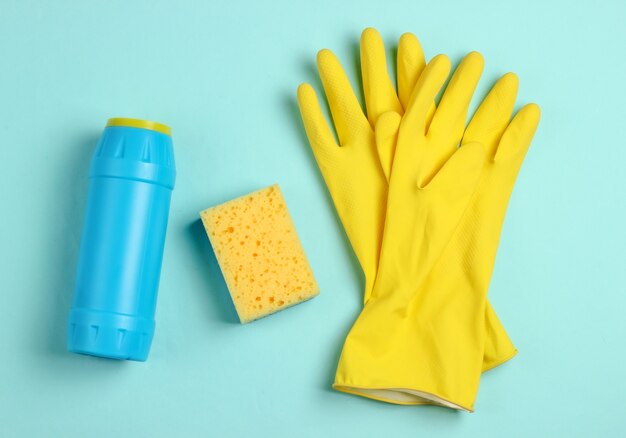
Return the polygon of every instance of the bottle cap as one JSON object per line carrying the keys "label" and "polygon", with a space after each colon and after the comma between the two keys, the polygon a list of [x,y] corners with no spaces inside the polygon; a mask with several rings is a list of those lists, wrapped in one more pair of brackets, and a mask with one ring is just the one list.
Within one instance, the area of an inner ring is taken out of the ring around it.
{"label": "bottle cap", "polygon": [[117,126],[138,128],[150,130],[162,133],[166,135],[171,136],[171,128],[167,125],[152,121],[130,118],[110,118],[107,123],[106,127],[113,127]]}

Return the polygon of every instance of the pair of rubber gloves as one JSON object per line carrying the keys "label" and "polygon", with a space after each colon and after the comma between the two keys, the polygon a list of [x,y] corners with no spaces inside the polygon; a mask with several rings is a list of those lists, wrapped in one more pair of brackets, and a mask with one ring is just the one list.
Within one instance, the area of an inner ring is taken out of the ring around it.
{"label": "pair of rubber gloves", "polygon": [[499,78],[466,127],[469,105],[483,69],[483,57],[475,52],[469,53],[457,68],[436,107],[435,101],[451,71],[450,59],[440,54],[426,64],[422,49],[414,34],[401,35],[397,55],[397,92],[389,76],[382,39],[374,29],[366,29],[361,36],[361,71],[367,113],[363,111],[337,58],[328,49],[318,52],[318,67],[338,138],[338,144],[324,116],[312,86],[303,83],[298,90],[298,100],[308,138],[340,218],[365,275],[364,307],[345,341],[333,387],[338,390],[397,404],[436,404],[472,412],[482,372],[509,360],[517,351],[486,298],[506,209],[516,177],[540,119],[538,105],[526,105],[512,118],[519,79],[511,72]]}

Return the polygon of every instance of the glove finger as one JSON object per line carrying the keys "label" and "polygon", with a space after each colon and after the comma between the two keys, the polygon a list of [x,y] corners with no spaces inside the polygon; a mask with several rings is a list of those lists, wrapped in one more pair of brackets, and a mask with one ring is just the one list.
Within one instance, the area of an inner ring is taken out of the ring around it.
{"label": "glove finger", "polygon": [[515,166],[520,166],[527,151],[530,146],[533,137],[539,124],[541,112],[539,106],[535,104],[528,104],[521,109],[513,119],[504,133],[497,150],[495,158],[496,162],[512,161]]}
{"label": "glove finger", "polygon": [[442,193],[445,199],[460,199],[465,198],[469,201],[477,186],[485,163],[485,151],[483,146],[479,143],[469,143],[459,148],[448,160],[431,181],[419,187],[431,191]]}
{"label": "glove finger", "polygon": [[465,126],[468,111],[471,100],[483,70],[484,62],[483,57],[477,52],[471,52],[464,58],[452,77],[441,100],[430,125],[429,132],[438,133],[446,133],[450,138],[450,147],[456,147],[461,139]]}
{"label": "glove finger", "polygon": [[332,160],[335,153],[339,150],[339,146],[336,142],[332,132],[324,116],[314,89],[308,84],[302,84],[297,88],[298,102],[306,133],[312,148],[318,160]]}
{"label": "glove finger", "polygon": [[360,47],[361,65],[364,93],[368,119],[372,127],[375,126],[377,118],[384,112],[391,111],[402,113],[403,111],[394,86],[388,72],[384,45],[380,35],[374,28],[367,28],[362,32]]}
{"label": "glove finger", "polygon": [[391,111],[382,114],[377,118],[375,132],[377,149],[380,162],[387,181],[389,181],[397,142],[398,131],[401,121],[401,117],[398,113]]}
{"label": "glove finger", "polygon": [[350,83],[344,71],[335,55],[329,49],[323,49],[317,55],[318,68],[325,92],[327,97],[340,144],[344,145],[350,142],[364,130],[372,130],[355,95]]}
{"label": "glove finger", "polygon": [[416,36],[411,33],[405,33],[400,37],[397,56],[397,68],[398,96],[403,108],[407,109],[412,92],[416,85],[418,80],[426,65],[423,50]]}
{"label": "glove finger", "polygon": [[420,135],[425,135],[429,111],[435,98],[441,89],[447,78],[451,68],[450,59],[444,55],[436,55],[427,65],[419,79],[412,94],[409,104],[401,122],[402,128],[401,137],[406,132],[416,132]]}
{"label": "glove finger", "polygon": [[463,143],[468,142],[479,142],[483,144],[489,158],[493,158],[501,138],[511,120],[514,106],[518,90],[518,77],[513,73],[507,73],[498,80],[480,105],[470,122],[465,132],[463,139]]}

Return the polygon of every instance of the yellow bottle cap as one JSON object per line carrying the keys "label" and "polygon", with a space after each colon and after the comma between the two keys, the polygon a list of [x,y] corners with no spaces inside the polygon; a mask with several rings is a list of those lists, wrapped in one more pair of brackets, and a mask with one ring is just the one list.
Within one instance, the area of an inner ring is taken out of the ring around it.
{"label": "yellow bottle cap", "polygon": [[169,126],[156,122],[146,120],[130,118],[110,118],[107,123],[106,127],[129,127],[146,129],[151,130],[165,134],[171,137],[171,129]]}

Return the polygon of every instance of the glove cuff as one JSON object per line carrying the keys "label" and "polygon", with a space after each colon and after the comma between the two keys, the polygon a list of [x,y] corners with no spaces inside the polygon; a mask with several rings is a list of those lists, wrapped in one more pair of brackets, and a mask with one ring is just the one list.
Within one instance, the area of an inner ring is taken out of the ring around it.
{"label": "glove cuff", "polygon": [[[333,387],[336,390],[368,398],[395,404],[409,405],[432,404],[473,413],[473,403],[477,391],[482,361],[482,352],[465,349],[455,358],[457,350],[439,347],[449,345],[451,333],[444,333],[435,325],[422,326],[414,315],[408,315],[384,300],[371,299],[365,307],[346,339],[339,362]],[[481,344],[468,339],[457,339],[460,344],[468,346]],[[482,338],[482,332],[476,335]]]}

